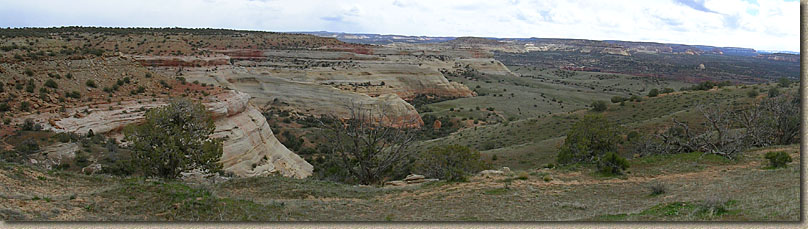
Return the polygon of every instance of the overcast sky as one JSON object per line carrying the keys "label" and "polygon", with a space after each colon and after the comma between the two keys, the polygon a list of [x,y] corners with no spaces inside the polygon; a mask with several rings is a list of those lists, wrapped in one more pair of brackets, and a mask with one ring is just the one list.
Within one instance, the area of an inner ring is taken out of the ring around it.
{"label": "overcast sky", "polygon": [[272,31],[320,31],[438,36],[533,37],[641,41],[740,47],[768,50],[799,51],[799,2],[795,0],[611,0],[592,1],[574,0],[366,0],[340,1],[276,0],[71,0],[0,0],[0,27],[40,27],[80,25],[85,26],[142,27],[186,27],[225,28]]}

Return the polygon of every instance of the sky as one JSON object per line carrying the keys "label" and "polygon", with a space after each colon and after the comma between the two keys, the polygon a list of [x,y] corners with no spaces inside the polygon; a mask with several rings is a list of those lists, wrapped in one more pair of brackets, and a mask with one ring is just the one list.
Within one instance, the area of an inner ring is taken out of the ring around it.
{"label": "sky", "polygon": [[742,47],[762,50],[799,51],[799,2],[795,0],[530,0],[352,0],[348,1],[278,0],[27,0],[0,0],[0,27],[102,26],[115,27],[167,27],[222,28],[284,32],[297,31],[318,31],[435,36],[470,36],[516,38],[538,37],[545,38],[569,38],[603,40],[643,41],[727,47]]}

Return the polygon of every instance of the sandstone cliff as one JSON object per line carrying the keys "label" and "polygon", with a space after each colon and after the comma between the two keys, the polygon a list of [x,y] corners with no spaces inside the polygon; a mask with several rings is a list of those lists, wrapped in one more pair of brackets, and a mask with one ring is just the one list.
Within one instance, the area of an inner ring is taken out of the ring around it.
{"label": "sandstone cliff", "polygon": [[[233,91],[226,91],[219,94],[209,96],[204,103],[214,117],[216,128],[212,137],[224,137],[222,161],[224,170],[232,173],[237,176],[247,177],[277,173],[288,177],[303,178],[310,176],[313,171],[313,167],[300,157],[289,150],[276,139],[263,115],[249,103],[250,96],[244,93]],[[126,125],[142,120],[146,109],[165,105],[165,100],[159,100],[153,101],[130,101],[124,102],[119,105],[107,104],[101,104],[91,107],[79,107],[67,109],[65,114],[47,113],[28,116],[44,124],[44,128],[59,132],[87,133],[90,129],[95,133],[106,133],[112,135],[118,134],[120,129]],[[85,108],[90,114],[82,114]],[[66,114],[73,116],[61,118]]]}

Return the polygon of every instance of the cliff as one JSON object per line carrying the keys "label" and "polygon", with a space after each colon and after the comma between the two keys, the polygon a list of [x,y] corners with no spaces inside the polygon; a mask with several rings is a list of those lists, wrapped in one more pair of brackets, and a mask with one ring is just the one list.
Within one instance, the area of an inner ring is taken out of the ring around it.
{"label": "cliff", "polygon": [[[223,154],[221,160],[225,171],[230,172],[237,176],[246,177],[277,173],[287,177],[304,178],[310,176],[314,168],[307,162],[281,144],[275,137],[263,115],[249,103],[250,96],[241,92],[231,91],[226,91],[219,94],[209,96],[203,103],[212,114],[215,122],[216,128],[211,137],[226,137],[223,146]],[[107,104],[99,104],[92,107],[79,107],[67,109],[66,114],[75,114],[69,117],[61,118],[64,114],[48,113],[26,116],[44,124],[44,128],[59,132],[73,132],[83,134],[91,130],[95,133],[105,133],[109,135],[119,135],[119,131],[128,124],[135,123],[143,119],[146,109],[165,105],[165,100],[159,99],[155,101],[130,101],[124,102],[119,105]],[[90,113],[82,115],[79,111],[86,110]]]}

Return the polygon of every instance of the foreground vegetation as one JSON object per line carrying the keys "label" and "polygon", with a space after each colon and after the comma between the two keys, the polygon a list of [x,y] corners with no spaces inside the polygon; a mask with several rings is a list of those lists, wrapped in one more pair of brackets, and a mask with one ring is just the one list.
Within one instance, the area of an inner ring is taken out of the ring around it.
{"label": "foreground vegetation", "polygon": [[[528,220],[652,220],[656,221],[727,220],[750,220],[797,221],[800,215],[799,187],[794,181],[799,179],[800,166],[792,161],[787,168],[767,169],[768,162],[764,157],[765,152],[784,151],[799,162],[798,145],[755,149],[736,160],[728,160],[699,153],[652,156],[635,162],[625,175],[614,177],[593,177],[597,170],[594,166],[568,167],[528,170],[526,175],[512,174],[490,177],[474,176],[467,182],[438,182],[418,186],[396,187],[357,186],[313,179],[295,179],[279,177],[239,178],[220,183],[191,183],[133,178],[122,179],[105,175],[82,175],[69,172],[48,171],[7,163],[0,164],[0,181],[18,188],[0,190],[0,217],[9,220],[177,220],[186,221],[203,220],[248,221],[301,220],[439,220]],[[656,184],[664,184],[664,193],[654,195],[651,187]]]}

